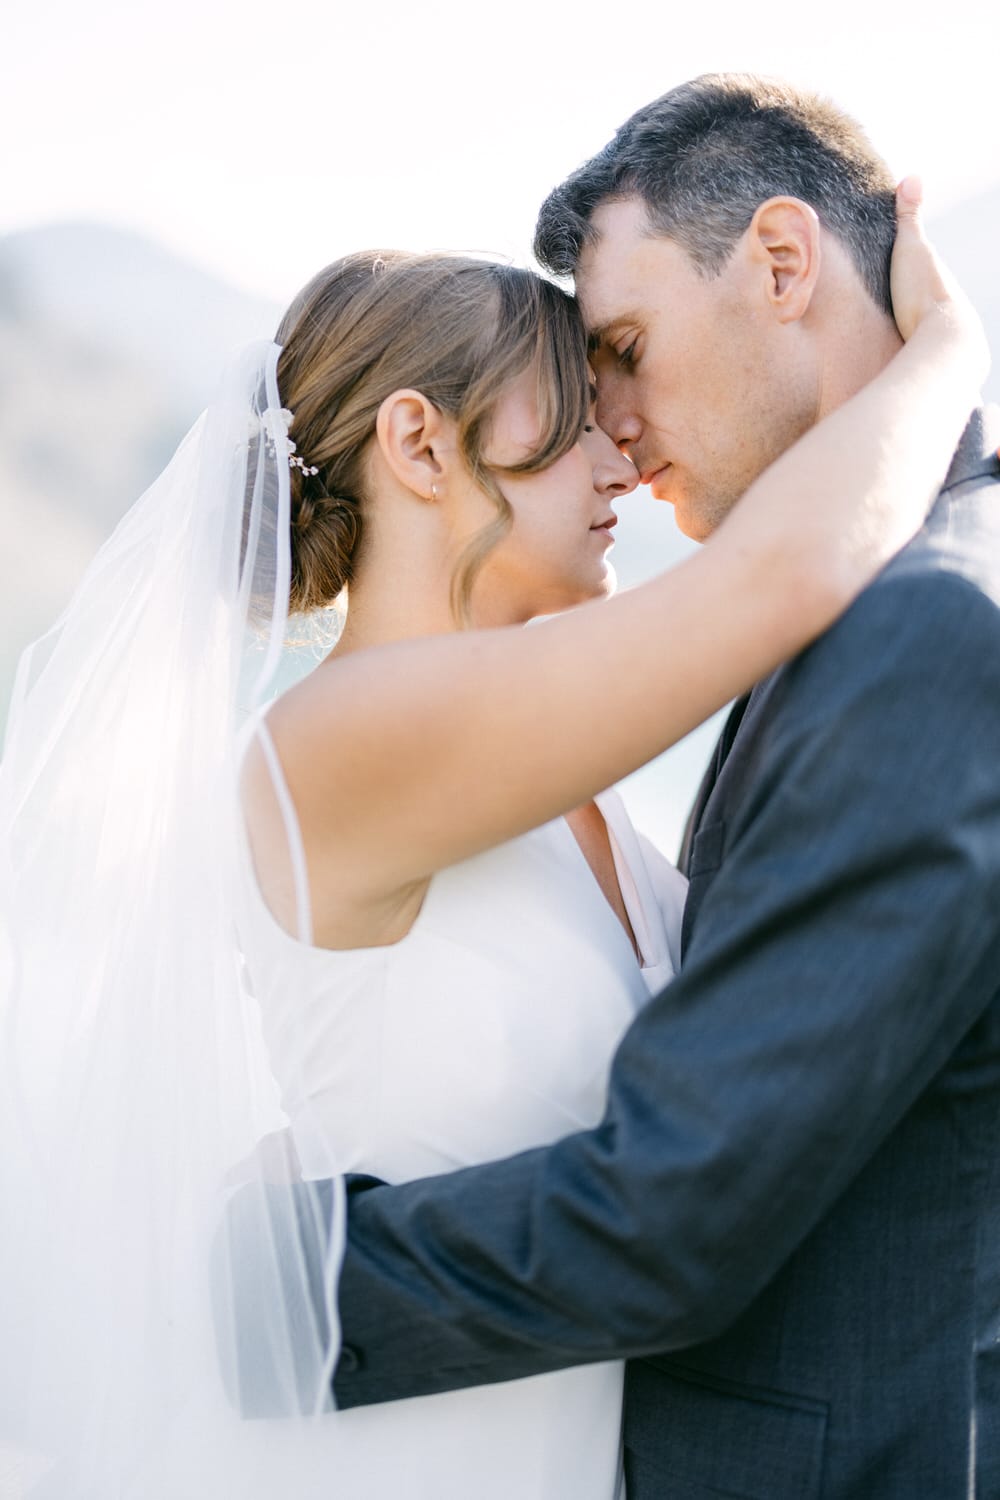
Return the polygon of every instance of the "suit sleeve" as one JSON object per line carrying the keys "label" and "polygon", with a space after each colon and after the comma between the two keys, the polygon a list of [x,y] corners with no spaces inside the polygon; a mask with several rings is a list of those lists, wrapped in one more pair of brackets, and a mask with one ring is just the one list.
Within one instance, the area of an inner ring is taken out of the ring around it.
{"label": "suit sleeve", "polygon": [[349,1406],[530,1375],[574,1364],[676,1349],[714,1338],[738,1316],[826,1212],[944,1064],[993,997],[1000,969],[1000,614],[962,577],[883,579],[828,635],[781,674],[751,793],[726,835],[726,857],[705,896],[682,974],[638,1016],[614,1058],[606,1116],[598,1127],[514,1158],[398,1187],[360,1187],[352,1196],[340,1294],[344,1348],[335,1382],[337,1405]]}

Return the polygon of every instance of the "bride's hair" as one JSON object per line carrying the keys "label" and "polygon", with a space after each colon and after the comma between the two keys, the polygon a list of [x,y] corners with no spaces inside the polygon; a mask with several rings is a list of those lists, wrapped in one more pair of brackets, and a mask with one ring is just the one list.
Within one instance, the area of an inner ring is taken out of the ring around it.
{"label": "bride's hair", "polygon": [[586,336],[574,301],[558,287],[522,268],[470,258],[385,251],[352,254],[324,269],[297,295],[276,335],[282,349],[277,371],[281,403],[294,414],[290,434],[304,463],[318,473],[291,468],[292,572],[290,611],[301,614],[328,606],[351,581],[362,540],[366,503],[366,454],[382,401],[396,389],[415,388],[456,421],[460,449],[474,479],[494,502],[498,514],[469,543],[455,568],[451,599],[457,618],[466,620],[473,581],[487,554],[509,528],[512,512],[482,453],[496,405],[511,381],[534,363],[537,367],[540,432],[534,451],[511,472],[532,473],[548,467],[574,444],[586,419],[589,399]]}

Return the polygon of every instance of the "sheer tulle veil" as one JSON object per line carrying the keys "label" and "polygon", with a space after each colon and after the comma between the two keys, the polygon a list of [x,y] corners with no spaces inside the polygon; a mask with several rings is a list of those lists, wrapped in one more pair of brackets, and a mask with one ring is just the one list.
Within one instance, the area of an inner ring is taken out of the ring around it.
{"label": "sheer tulle veil", "polygon": [[[284,1124],[236,934],[242,834],[238,792],[239,753],[273,693],[285,636],[290,567],[287,427],[277,387],[278,346],[261,343],[234,362],[216,399],[98,555],[61,620],[24,656],[16,683],[0,776],[0,1212],[0,1470],[7,1494],[74,1500],[190,1500],[344,1493],[322,1455],[331,1372],[338,1353],[335,1292],[343,1217],[341,1197],[291,1184],[258,1143]],[[252,1275],[259,1317],[251,1350],[230,1311],[233,1277]],[[269,1391],[285,1391],[290,1415],[266,1422],[251,1416],[255,1359]],[[325,1261],[307,1266],[296,1258],[303,1212],[322,1220]],[[256,1256],[248,1270],[238,1237],[220,1233],[224,1207],[234,1191]]]}

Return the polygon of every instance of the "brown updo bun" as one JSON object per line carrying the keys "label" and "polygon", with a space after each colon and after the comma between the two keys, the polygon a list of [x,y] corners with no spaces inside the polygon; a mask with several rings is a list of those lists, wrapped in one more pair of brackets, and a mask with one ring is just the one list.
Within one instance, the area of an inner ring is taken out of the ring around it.
{"label": "brown updo bun", "polygon": [[296,468],[290,474],[291,494],[291,578],[289,610],[293,614],[305,614],[326,608],[334,602],[351,581],[361,532],[361,512],[357,501],[337,499],[325,493],[319,476],[305,476]]}
{"label": "brown updo bun", "polygon": [[350,255],[321,271],[294,300],[279,328],[278,382],[282,405],[294,413],[290,433],[305,464],[318,470],[315,476],[291,469],[292,613],[309,612],[330,605],[352,580],[364,542],[363,514],[369,502],[367,456],[381,402],[396,389],[415,388],[457,422],[459,446],[472,476],[494,502],[498,515],[467,547],[453,578],[453,605],[458,619],[466,620],[474,577],[487,553],[510,527],[511,509],[482,455],[496,403],[509,383],[534,363],[538,371],[541,432],[535,451],[512,472],[531,473],[548,467],[574,444],[585,421],[589,404],[586,338],[574,301],[558,287],[526,270],[494,262],[449,255],[421,256],[386,250]]}

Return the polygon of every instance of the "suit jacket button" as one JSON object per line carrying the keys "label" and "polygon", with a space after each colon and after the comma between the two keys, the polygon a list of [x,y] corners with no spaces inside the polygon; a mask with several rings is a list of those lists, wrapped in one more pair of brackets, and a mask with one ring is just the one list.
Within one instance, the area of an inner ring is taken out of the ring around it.
{"label": "suit jacket button", "polygon": [[341,1349],[336,1372],[338,1377],[358,1371],[362,1362],[358,1351],[351,1346],[344,1344]]}

